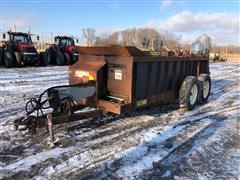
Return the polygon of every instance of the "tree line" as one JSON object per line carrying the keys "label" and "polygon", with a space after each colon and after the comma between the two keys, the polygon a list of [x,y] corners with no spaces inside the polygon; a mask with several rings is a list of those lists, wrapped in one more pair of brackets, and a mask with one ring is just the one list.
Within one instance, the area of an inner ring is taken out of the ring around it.
{"label": "tree line", "polygon": [[164,34],[160,34],[160,32],[152,28],[135,28],[117,31],[110,34],[108,34],[104,33],[96,35],[96,30],[92,28],[84,28],[86,29],[82,29],[83,35],[85,39],[88,46],[107,46],[115,44],[119,45],[128,46],[134,46],[148,50],[159,50],[162,44],[166,45],[169,49],[171,49],[180,50],[181,46],[180,45],[180,37],[178,37],[172,33],[166,32]]}
{"label": "tree line", "polygon": [[[169,32],[161,33],[155,29],[151,28],[134,28],[123,30],[116,31],[112,33],[108,34],[107,33],[97,34],[95,29],[91,28],[82,29],[84,40],[85,38],[87,46],[105,46],[116,45],[131,46],[135,46],[142,49],[151,50],[159,50],[162,44],[166,45],[170,50],[174,50],[178,51],[182,49],[190,49],[191,44],[180,44],[181,37]],[[213,44],[212,43],[211,52],[225,54],[239,54],[240,50],[240,47],[230,46],[221,46]]]}

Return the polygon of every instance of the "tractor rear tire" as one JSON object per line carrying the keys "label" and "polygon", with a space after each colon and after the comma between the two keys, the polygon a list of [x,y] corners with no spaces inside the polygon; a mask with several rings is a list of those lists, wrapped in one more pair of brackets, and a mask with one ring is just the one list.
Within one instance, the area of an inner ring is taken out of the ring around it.
{"label": "tractor rear tire", "polygon": [[70,54],[65,52],[64,55],[65,59],[65,63],[66,65],[70,65],[72,61],[71,59],[72,59],[70,55]]}
{"label": "tractor rear tire", "polygon": [[40,57],[41,63],[41,65],[45,67],[46,66],[48,65],[48,60],[49,59],[45,58],[44,54],[46,53],[41,53],[39,57]]}
{"label": "tractor rear tire", "polygon": [[37,62],[36,60],[35,66],[40,67],[41,65],[41,60],[39,54],[37,57]]}
{"label": "tractor rear tire", "polygon": [[209,75],[210,74],[200,74],[198,77],[199,85],[200,89],[199,87],[200,91],[199,89],[198,102],[199,104],[203,104],[206,103],[208,98],[210,94],[211,86],[211,79]]}
{"label": "tractor rear tire", "polygon": [[0,66],[4,64],[4,50],[1,46],[0,49]]}
{"label": "tractor rear tire", "polygon": [[54,53],[52,49],[47,49],[44,53],[43,57],[44,61],[43,59],[44,63],[46,63],[48,65],[53,63],[54,61]]}
{"label": "tractor rear tire", "polygon": [[182,107],[189,110],[193,110],[196,105],[198,101],[199,88],[199,84],[197,78],[194,76],[187,76],[182,83],[181,87],[179,91],[179,101],[180,107]]}
{"label": "tractor rear tire", "polygon": [[73,64],[78,61],[78,57],[80,56],[75,56],[76,53],[79,53],[75,50],[77,49],[73,49],[71,53],[72,55],[72,61],[73,59],[72,64]]}
{"label": "tractor rear tire", "polygon": [[58,51],[56,53],[56,64],[60,66],[64,65],[64,54]]}
{"label": "tractor rear tire", "polygon": [[8,68],[13,67],[14,63],[14,58],[13,54],[9,52],[5,52],[4,57],[5,62],[5,66]]}
{"label": "tractor rear tire", "polygon": [[22,61],[22,60],[21,56],[19,52],[14,52],[15,58],[16,58],[16,62],[19,67],[23,66]]}
{"label": "tractor rear tire", "polygon": [[38,54],[40,61],[40,66],[44,66],[43,67],[47,66],[48,63],[47,58],[44,57],[44,52],[39,52]]}

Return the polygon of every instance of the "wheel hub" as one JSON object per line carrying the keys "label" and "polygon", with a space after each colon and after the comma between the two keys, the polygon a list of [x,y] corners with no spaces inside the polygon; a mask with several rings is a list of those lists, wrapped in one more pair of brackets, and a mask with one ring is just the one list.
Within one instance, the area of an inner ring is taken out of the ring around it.
{"label": "wheel hub", "polygon": [[191,89],[190,102],[191,105],[195,104],[195,103],[197,99],[198,92],[198,88],[196,84],[194,84]]}
{"label": "wheel hub", "polygon": [[210,85],[209,81],[204,81],[203,84],[203,95],[204,99],[206,99],[208,95],[210,87]]}

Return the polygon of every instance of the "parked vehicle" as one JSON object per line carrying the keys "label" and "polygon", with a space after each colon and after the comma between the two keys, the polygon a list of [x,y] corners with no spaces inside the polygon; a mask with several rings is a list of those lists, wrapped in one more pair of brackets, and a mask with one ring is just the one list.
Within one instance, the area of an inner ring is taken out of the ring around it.
{"label": "parked vehicle", "polygon": [[210,53],[209,56],[209,60],[211,60],[215,62],[223,62],[227,60],[221,56],[220,53]]}
{"label": "parked vehicle", "polygon": [[[9,68],[15,66],[33,65],[38,66],[44,64],[39,57],[39,55],[33,43],[32,42],[31,37],[34,34],[30,34],[21,32],[15,32],[7,31],[8,39],[9,40],[5,40],[6,39],[6,35],[4,32],[3,34],[3,38],[5,41],[2,42],[2,46],[0,48],[0,65],[4,65]],[[37,39],[39,39],[39,36],[37,36]]]}
{"label": "parked vehicle", "polygon": [[78,58],[79,54],[77,52],[75,48],[75,44],[74,39],[73,37],[65,36],[56,36],[54,39],[54,44],[50,44],[47,48],[44,53],[44,58],[47,63],[48,61],[48,64],[65,65],[70,65],[76,62]]}

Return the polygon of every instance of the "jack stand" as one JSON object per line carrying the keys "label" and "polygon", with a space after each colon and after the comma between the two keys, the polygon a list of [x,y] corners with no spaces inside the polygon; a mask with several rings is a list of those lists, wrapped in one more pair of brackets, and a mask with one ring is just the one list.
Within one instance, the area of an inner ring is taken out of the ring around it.
{"label": "jack stand", "polygon": [[[72,104],[71,99],[68,99],[67,103],[66,101],[65,104],[66,108],[65,113],[67,116],[71,116],[72,114]],[[69,127],[71,126],[71,122],[70,121],[66,123],[64,132],[65,132],[66,135],[69,131]]]}
{"label": "jack stand", "polygon": [[53,147],[54,145],[54,136],[52,124],[52,116],[53,115],[49,114],[47,116],[48,127],[49,133],[49,141],[50,147]]}

